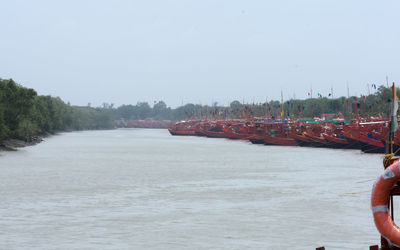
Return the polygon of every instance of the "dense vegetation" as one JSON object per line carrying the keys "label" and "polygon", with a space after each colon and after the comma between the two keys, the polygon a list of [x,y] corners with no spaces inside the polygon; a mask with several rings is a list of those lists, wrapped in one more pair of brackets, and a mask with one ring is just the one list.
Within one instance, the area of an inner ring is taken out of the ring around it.
{"label": "dense vegetation", "polygon": [[115,121],[120,120],[129,121],[150,118],[158,120],[178,120],[194,118],[224,118],[267,117],[280,117],[283,108],[283,117],[299,118],[318,117],[325,113],[340,114],[349,120],[353,115],[368,116],[380,116],[387,117],[389,112],[389,101],[391,90],[383,86],[378,87],[372,95],[346,98],[342,97],[336,98],[324,97],[302,100],[288,100],[282,104],[278,101],[271,101],[266,103],[252,104],[244,104],[234,100],[229,107],[219,106],[216,102],[212,106],[189,104],[172,109],[166,105],[163,101],[155,102],[152,108],[147,102],[140,102],[135,105],[123,105],[117,108],[105,102],[102,107],[94,108],[88,106],[84,107],[72,106],[65,103],[58,97],[44,96],[37,95],[35,90],[23,87],[12,80],[0,79],[0,142],[9,138],[15,138],[29,141],[34,135],[43,135],[60,131],[95,129],[109,129],[114,127]]}
{"label": "dense vegetation", "polygon": [[4,80],[0,79],[0,142],[8,138],[13,138],[25,140],[31,140],[34,135],[44,135],[48,133],[54,133],[58,131],[92,129],[104,129],[113,128],[114,124],[110,111],[100,108],[76,107],[66,104],[59,98],[48,96],[40,96],[32,89],[23,87],[12,80]]}

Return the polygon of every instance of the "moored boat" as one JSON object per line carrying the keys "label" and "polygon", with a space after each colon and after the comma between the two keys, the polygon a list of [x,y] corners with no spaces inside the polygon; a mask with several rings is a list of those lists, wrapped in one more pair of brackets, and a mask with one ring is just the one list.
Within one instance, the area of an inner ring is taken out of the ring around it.
{"label": "moored boat", "polygon": [[308,138],[310,142],[310,146],[315,147],[328,147],[328,143],[330,143],[322,136],[318,136],[311,132],[305,131],[307,132],[303,132],[303,135]]}
{"label": "moored boat", "polygon": [[297,146],[297,144],[294,138],[287,136],[287,137],[276,135],[273,136],[269,135],[265,135],[264,139],[264,143],[267,145],[272,145],[291,146]]}
{"label": "moored boat", "polygon": [[239,125],[235,125],[237,126],[225,126],[223,130],[224,133],[226,138],[233,139],[245,139],[250,135],[243,129],[238,128]]}
{"label": "moored boat", "polygon": [[172,136],[173,135],[189,136],[195,135],[195,131],[193,129],[193,125],[196,123],[192,121],[189,122],[183,121],[180,122],[176,123],[169,126],[168,129],[168,130]]}
{"label": "moored boat", "polygon": [[225,133],[221,131],[216,131],[206,130],[203,132],[207,137],[214,138],[225,138]]}
{"label": "moored boat", "polygon": [[264,144],[264,135],[254,134],[250,135],[247,138],[251,143],[256,144]]}
{"label": "moored boat", "polygon": [[168,132],[169,131],[171,135],[176,135],[187,136],[191,135],[189,136],[195,135],[195,131],[191,130],[175,130],[171,128],[168,128]]}
{"label": "moored boat", "polygon": [[367,137],[369,136],[360,135],[358,139],[361,146],[361,150],[365,153],[385,153],[385,146],[381,140],[373,138]]}
{"label": "moored boat", "polygon": [[323,133],[323,137],[329,142],[329,147],[333,148],[346,149],[352,148],[350,143],[342,136],[337,136],[339,135],[333,134]]}
{"label": "moored boat", "polygon": [[343,131],[344,140],[345,138],[353,148],[357,149],[361,149],[361,145],[358,139],[359,135],[359,133],[355,133],[354,131]]}
{"label": "moored boat", "polygon": [[299,134],[296,133],[292,134],[292,138],[294,139],[297,144],[298,145],[304,147],[311,147],[312,145],[312,144],[311,140],[302,133],[303,134]]}

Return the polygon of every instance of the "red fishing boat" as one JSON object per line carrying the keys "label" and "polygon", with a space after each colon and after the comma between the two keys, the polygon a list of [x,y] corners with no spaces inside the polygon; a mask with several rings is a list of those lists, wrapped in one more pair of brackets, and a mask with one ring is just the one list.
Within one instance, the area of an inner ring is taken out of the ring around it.
{"label": "red fishing boat", "polygon": [[266,127],[264,122],[263,122],[258,121],[254,123],[254,126],[249,129],[249,134],[247,138],[248,140],[254,144],[264,144],[264,138],[266,130]]}
{"label": "red fishing boat", "polygon": [[312,144],[311,140],[302,133],[300,134],[295,133],[291,135],[293,139],[294,139],[297,144],[297,145],[305,147],[310,146],[312,146]]}
{"label": "red fishing boat", "polygon": [[256,144],[264,144],[264,135],[254,134],[250,135],[247,138],[251,143]]}
{"label": "red fishing boat", "polygon": [[334,134],[322,133],[323,137],[329,142],[329,147],[334,148],[347,148],[347,149],[351,148],[351,144],[341,135]]}
{"label": "red fishing boat", "polygon": [[175,130],[171,128],[168,128],[168,132],[169,131],[171,135],[183,135],[181,136],[187,135],[185,136],[190,135],[195,135],[195,131],[191,130]]}
{"label": "red fishing boat", "polygon": [[264,143],[267,145],[272,145],[291,146],[297,146],[297,144],[294,138],[289,136],[275,135],[273,136],[269,135],[265,135],[264,138]]}
{"label": "red fishing boat", "polygon": [[170,126],[168,129],[171,135],[183,135],[181,136],[195,135],[195,131],[192,128],[192,124],[193,126],[194,122],[191,122],[181,121]]}
{"label": "red fishing boat", "polygon": [[230,130],[226,130],[225,132],[224,130],[224,134],[226,138],[233,139],[247,139],[248,135],[249,136],[248,134],[244,134],[238,133],[234,131]]}
{"label": "red fishing boat", "polygon": [[359,142],[361,146],[361,150],[366,153],[385,153],[385,146],[383,142],[378,138],[371,138],[371,137],[360,134],[358,138]]}
{"label": "red fishing boat", "polygon": [[223,132],[224,126],[225,121],[219,121],[215,122],[211,122],[207,125],[203,131],[203,132],[207,137],[214,138],[225,138],[225,133]]}
{"label": "red fishing boat", "polygon": [[385,149],[385,138],[388,131],[387,120],[381,120],[379,121],[369,121],[365,122],[357,121],[353,121],[352,124],[344,128],[343,132],[344,138],[352,144],[357,145],[359,149],[366,153],[384,153]]}
{"label": "red fishing boat", "polygon": [[353,125],[348,125],[350,126],[346,126],[343,131],[343,136],[352,146],[352,148],[359,149],[361,149],[361,145],[358,138],[359,138],[359,133],[360,135],[359,129],[357,126]]}
{"label": "red fishing boat", "polygon": [[225,125],[223,131],[225,135],[226,138],[233,139],[248,139],[246,138],[250,135],[247,133],[246,126],[244,123],[237,123],[235,124],[231,124]]}
{"label": "red fishing boat", "polygon": [[311,131],[306,131],[302,134],[310,140],[310,146],[315,147],[327,147],[329,142],[322,136],[321,135],[317,135]]}
{"label": "red fishing boat", "polygon": [[214,138],[225,138],[225,133],[221,131],[221,132],[208,130],[203,132],[207,137]]}
{"label": "red fishing boat", "polygon": [[194,125],[192,129],[194,130],[196,136],[206,136],[204,132],[204,130],[205,122],[201,121]]}

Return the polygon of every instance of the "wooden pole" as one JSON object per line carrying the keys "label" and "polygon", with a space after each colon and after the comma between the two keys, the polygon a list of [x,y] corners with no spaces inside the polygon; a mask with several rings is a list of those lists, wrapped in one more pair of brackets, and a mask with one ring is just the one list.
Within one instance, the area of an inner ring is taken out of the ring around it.
{"label": "wooden pole", "polygon": [[[386,147],[386,154],[390,154],[393,153],[393,145],[394,135],[395,131],[392,130],[393,126],[393,122],[397,123],[397,111],[396,113],[394,101],[395,102],[399,101],[397,99],[395,83],[393,83],[392,86],[392,100],[391,115],[390,130],[388,134],[388,140],[387,144],[389,144],[390,145]],[[385,238],[381,236],[381,250],[396,250],[400,249],[400,248],[394,246],[390,246]],[[393,201],[393,197],[391,194],[390,197],[388,207],[390,210],[391,217],[394,222],[394,212]],[[387,163],[389,164],[384,165],[384,168],[386,168],[391,164]],[[393,118],[392,116],[396,117],[395,119],[391,119]]]}
{"label": "wooden pole", "polygon": [[386,78],[387,88],[389,88],[388,77],[387,75]]}
{"label": "wooden pole", "polygon": [[312,97],[312,87],[311,85],[311,90],[310,95],[311,99],[310,97],[310,103],[311,109],[310,107],[311,111],[311,120],[313,120],[313,112]]}

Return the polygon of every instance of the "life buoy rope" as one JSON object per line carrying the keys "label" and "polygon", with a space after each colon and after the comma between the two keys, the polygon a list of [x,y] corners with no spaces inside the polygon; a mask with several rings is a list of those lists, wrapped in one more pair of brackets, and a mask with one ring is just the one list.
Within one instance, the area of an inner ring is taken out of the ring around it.
{"label": "life buoy rope", "polygon": [[400,228],[396,226],[390,216],[388,207],[389,205],[390,192],[396,182],[400,180],[400,176],[399,161],[396,161],[388,167],[385,170],[378,178],[373,187],[371,198],[371,206],[373,214],[375,224],[377,228],[380,233],[390,244],[400,248]]}
{"label": "life buoy rope", "polygon": [[394,156],[400,151],[400,147],[393,153],[385,154],[384,157],[384,162],[383,160],[384,166],[388,166],[387,165]]}

